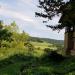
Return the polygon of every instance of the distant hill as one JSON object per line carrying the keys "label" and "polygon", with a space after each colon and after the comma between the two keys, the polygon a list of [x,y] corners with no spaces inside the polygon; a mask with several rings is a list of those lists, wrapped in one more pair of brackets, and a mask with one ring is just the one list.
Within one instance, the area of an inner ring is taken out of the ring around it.
{"label": "distant hill", "polygon": [[62,40],[57,40],[53,39],[45,38],[34,37],[30,37],[30,41],[37,42],[46,42],[54,44],[64,44],[64,41]]}

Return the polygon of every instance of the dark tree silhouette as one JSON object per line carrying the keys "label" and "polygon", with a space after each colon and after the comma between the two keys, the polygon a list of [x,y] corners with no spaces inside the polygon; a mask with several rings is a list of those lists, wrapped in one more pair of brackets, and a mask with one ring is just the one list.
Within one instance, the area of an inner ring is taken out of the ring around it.
{"label": "dark tree silhouette", "polygon": [[[52,20],[52,18],[56,15],[61,15],[59,20],[58,25],[52,26],[54,25],[48,25],[46,26],[54,30],[60,30],[64,28],[65,28],[65,32],[71,32],[75,31],[75,0],[70,0],[68,1],[66,0],[66,2],[63,0],[39,0],[39,6],[38,7],[44,10],[43,12],[39,13],[40,12],[35,12],[36,15],[40,17],[47,18],[50,20]],[[68,45],[67,51],[68,52],[70,53],[70,51],[68,51],[69,50],[72,48],[70,46],[69,48],[70,44],[68,44]],[[71,35],[69,34],[68,33],[68,39],[69,37],[68,41],[69,40],[71,39]],[[70,40],[69,42],[71,42]]]}

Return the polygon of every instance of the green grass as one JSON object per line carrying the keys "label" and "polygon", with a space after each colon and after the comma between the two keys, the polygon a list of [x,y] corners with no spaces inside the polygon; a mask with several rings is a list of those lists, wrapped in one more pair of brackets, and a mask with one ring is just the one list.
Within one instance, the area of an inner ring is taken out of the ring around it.
{"label": "green grass", "polygon": [[[1,64],[4,66],[1,67],[0,68],[0,75],[19,75],[20,73],[26,75],[75,75],[75,57],[69,57],[64,60],[61,62],[55,62],[51,60],[47,60],[45,59],[43,60],[39,58],[31,56],[27,56],[20,54],[22,55],[17,54],[19,55],[14,55],[8,58],[1,61],[0,60],[0,66],[1,66]],[[21,68],[24,67],[22,72],[21,73]],[[11,62],[12,63],[9,62],[10,60]]]}
{"label": "green grass", "polygon": [[37,42],[31,42],[34,46],[35,48],[46,49],[44,48],[49,48],[55,50],[53,49],[57,49],[56,46],[55,46],[52,44],[44,42],[43,43]]}
{"label": "green grass", "polygon": [[[21,75],[19,74],[24,75],[75,75],[75,57],[71,57],[70,55],[70,57],[66,57],[63,61],[59,62],[56,62],[58,59],[55,61],[51,60],[51,58],[46,56],[45,55],[44,49],[47,48],[55,47],[53,45],[45,42],[43,43],[32,42],[32,43],[34,46],[35,48],[36,46],[35,50],[31,51],[30,51],[25,48],[18,48],[14,49],[16,48],[12,48],[6,49],[8,48],[3,49],[5,48],[0,49],[0,75]],[[23,69],[21,72],[22,67]],[[37,48],[40,47],[40,49]]]}
{"label": "green grass", "polygon": [[24,54],[24,55],[28,54],[28,50],[24,49],[20,49],[10,48],[6,49],[2,48],[4,49],[0,49],[0,60],[6,58],[7,58],[12,55],[17,54]]}
{"label": "green grass", "polygon": [[[30,50],[29,52],[26,48],[15,48],[17,49],[13,48],[4,48],[0,49],[0,60],[6,58],[7,58],[12,55],[17,54],[22,54],[26,55],[29,54]],[[33,52],[33,55],[38,56],[42,56],[40,55],[44,54],[44,49],[47,48],[51,49],[52,50],[56,49],[55,45],[54,47],[53,44],[48,43],[44,42],[43,43],[35,42],[31,42],[32,45],[33,43],[34,48],[35,48]]]}
{"label": "green grass", "polygon": [[15,74],[19,72],[19,70],[21,63],[16,63],[8,66],[6,66],[6,67],[1,69],[0,71],[0,75],[17,75]]}

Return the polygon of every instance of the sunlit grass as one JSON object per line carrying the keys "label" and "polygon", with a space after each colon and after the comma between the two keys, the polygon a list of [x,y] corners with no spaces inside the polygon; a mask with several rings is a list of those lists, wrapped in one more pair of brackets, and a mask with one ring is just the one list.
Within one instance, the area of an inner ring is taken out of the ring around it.
{"label": "sunlit grass", "polygon": [[[66,59],[63,61],[59,63],[58,61],[58,63],[55,61],[47,60],[47,58],[50,59],[52,59],[47,57],[43,54],[45,54],[45,50],[43,49],[48,48],[52,50],[53,50],[57,47],[53,45],[45,42],[43,43],[32,42],[33,46],[34,46],[34,50],[29,50],[25,48],[4,48],[0,49],[0,66],[1,64],[4,66],[0,67],[0,75],[19,75],[20,73],[20,71],[23,65],[24,65],[28,66],[27,70],[26,68],[24,68],[24,72],[25,74],[23,75],[68,75],[75,74],[74,70],[75,68],[75,61],[74,57],[73,59],[69,58],[71,59]],[[44,57],[46,58],[42,59],[43,55]],[[15,55],[19,55],[20,56],[15,56]],[[34,68],[33,66],[34,64]],[[10,61],[12,62],[9,62]]]}
{"label": "sunlit grass", "polygon": [[[44,54],[44,49],[47,48],[55,50],[53,49],[57,48],[52,45],[52,44],[44,42],[45,43],[32,42],[31,42],[35,49],[32,51],[28,50],[25,48],[0,48],[0,60],[4,58],[7,58],[12,55],[17,54],[22,54],[26,55],[30,53],[31,54],[35,56],[40,56]],[[52,47],[49,47],[50,46]]]}
{"label": "sunlit grass", "polygon": [[30,42],[35,46],[33,47],[42,49],[49,48],[54,50],[57,49],[56,46],[55,46],[52,44],[44,42],[43,43],[35,42]]}

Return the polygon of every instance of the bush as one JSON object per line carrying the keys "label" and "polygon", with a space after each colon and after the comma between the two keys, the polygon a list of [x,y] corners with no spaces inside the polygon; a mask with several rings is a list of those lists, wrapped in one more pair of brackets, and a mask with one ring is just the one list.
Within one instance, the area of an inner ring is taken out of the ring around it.
{"label": "bush", "polygon": [[10,48],[10,42],[9,42],[5,40],[4,39],[1,43],[1,47],[5,47]]}
{"label": "bush", "polygon": [[46,51],[46,53],[44,57],[46,60],[46,58],[51,60],[55,62],[60,62],[60,61],[64,60],[65,57],[60,54],[59,54],[55,51]]}
{"label": "bush", "polygon": [[39,47],[35,49],[40,50],[42,49]]}
{"label": "bush", "polygon": [[33,51],[34,50],[34,46],[29,42],[25,42],[27,43],[24,43],[24,45],[29,51]]}
{"label": "bush", "polygon": [[53,51],[49,48],[45,48],[44,51],[47,53],[51,51]]}

